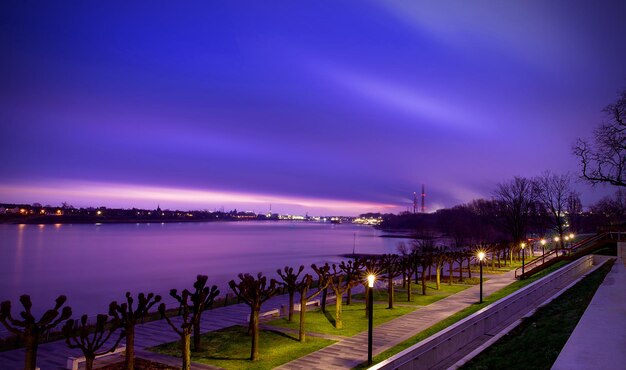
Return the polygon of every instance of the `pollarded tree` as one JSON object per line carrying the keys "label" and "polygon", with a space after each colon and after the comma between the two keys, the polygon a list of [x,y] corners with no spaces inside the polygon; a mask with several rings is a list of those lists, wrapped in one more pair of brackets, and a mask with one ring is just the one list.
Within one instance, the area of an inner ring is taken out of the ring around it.
{"label": "pollarded tree", "polygon": [[378,264],[380,271],[384,272],[385,278],[387,280],[388,296],[388,309],[393,309],[394,293],[393,282],[395,278],[402,275],[402,261],[401,257],[396,254],[382,254],[378,259]]}
{"label": "pollarded tree", "polygon": [[356,257],[350,260],[346,264],[342,261],[339,266],[342,272],[345,274],[347,282],[350,282],[347,287],[346,296],[346,305],[350,305],[352,297],[352,288],[358,285],[362,279],[361,278],[363,274],[364,261],[360,257]]}
{"label": "pollarded tree", "polygon": [[78,348],[81,350],[85,358],[85,370],[92,370],[94,361],[96,357],[113,351],[117,348],[124,335],[123,330],[113,343],[109,343],[109,347],[105,350],[101,350],[109,340],[113,334],[119,327],[119,323],[114,319],[108,322],[109,316],[104,314],[98,314],[95,325],[88,324],[88,315],[82,315],[80,321],[71,319],[66,322],[62,329],[62,332],[66,340],[68,347],[73,349]]}
{"label": "pollarded tree", "polygon": [[626,89],[624,89],[615,103],[611,104],[604,108],[603,112],[607,115],[608,120],[594,130],[594,142],[590,144],[587,140],[579,139],[573,149],[573,153],[579,158],[582,169],[582,178],[593,184],[602,183],[607,183],[615,186],[626,187]]}
{"label": "pollarded tree", "polygon": [[22,295],[19,300],[25,310],[20,313],[21,320],[13,318],[11,314],[11,301],[5,301],[0,304],[0,322],[11,332],[22,338],[25,344],[25,370],[36,370],[37,351],[40,337],[43,333],[55,327],[61,322],[71,317],[72,313],[71,308],[65,305],[60,313],[59,311],[68,299],[63,294],[56,299],[54,308],[45,312],[38,321],[31,312],[32,302],[29,295]]}
{"label": "pollarded tree", "polygon": [[240,274],[238,276],[240,280],[237,284],[233,279],[229,283],[230,287],[236,295],[248,305],[251,309],[249,332],[252,338],[251,353],[250,359],[255,362],[259,356],[258,344],[259,338],[259,314],[263,303],[278,293],[277,282],[275,279],[271,279],[268,286],[267,278],[260,273],[258,273],[256,278],[249,274]]}
{"label": "pollarded tree", "polygon": [[[194,292],[192,292],[185,290],[191,302],[190,308],[192,313],[193,335],[193,351],[198,352],[201,350],[200,345],[200,330],[201,316],[203,311],[211,307],[215,299],[220,292],[215,284],[210,289],[206,284],[209,276],[204,275],[197,275],[197,281],[193,284]],[[170,295],[178,301],[181,307],[188,305],[187,301],[183,299],[183,296],[177,294],[177,290],[175,289],[170,290]]]}
{"label": "pollarded tree", "polygon": [[134,349],[135,327],[144,317],[148,315],[150,309],[161,300],[161,296],[150,293],[146,296],[143,292],[139,294],[136,308],[133,307],[134,300],[129,292],[125,293],[126,303],[119,304],[115,301],[111,302],[109,309],[109,315],[113,316],[124,330],[126,338],[125,365],[125,370],[134,370]]}
{"label": "pollarded tree", "polygon": [[421,269],[420,272],[420,277],[422,289],[422,295],[426,295],[426,286],[427,270],[434,262],[434,253],[435,249],[434,240],[430,238],[422,239],[423,240],[414,241],[412,247],[413,252],[413,256],[415,263],[419,265]]}
{"label": "pollarded tree", "polygon": [[343,327],[342,315],[343,295],[348,292],[354,287],[360,283],[357,272],[359,269],[360,262],[357,260],[350,260],[346,263],[344,260],[338,265],[332,263],[332,271],[329,277],[329,286],[335,294],[336,299],[335,310],[335,328],[340,329]]}
{"label": "pollarded tree", "polygon": [[[194,323],[198,316],[194,309],[195,304],[189,301],[191,294],[187,289],[183,290],[182,294],[179,296],[174,288],[170,293],[180,304],[181,317],[181,321],[178,325],[174,324],[166,314],[166,305],[162,302],[158,308],[159,313],[163,316],[172,329],[180,336],[182,344],[181,346],[182,362],[182,370],[189,370],[191,362],[191,334],[194,329]],[[213,298],[218,295],[216,293]]]}
{"label": "pollarded tree", "polygon": [[407,295],[407,302],[411,302],[412,294],[412,290],[411,292],[412,287],[411,282],[412,284],[412,275],[417,272],[418,265],[414,255],[415,251],[411,253],[401,257],[401,268],[403,272],[403,276]]}
{"label": "pollarded tree", "polygon": [[441,283],[441,271],[444,265],[448,258],[448,252],[446,248],[440,247],[436,247],[433,251],[433,263],[435,267],[436,271],[436,289],[440,291]]}
{"label": "pollarded tree", "polygon": [[298,278],[304,269],[304,265],[301,265],[297,273],[294,273],[294,269],[291,267],[285,266],[284,270],[277,269],[277,273],[283,281],[281,284],[285,287],[289,295],[288,320],[290,323],[293,319],[294,305],[294,296],[297,289],[298,282]]}
{"label": "pollarded tree", "polygon": [[[299,337],[300,342],[306,342],[305,326],[306,308],[309,301],[321,293],[327,287],[328,283],[328,279],[324,280],[319,280],[317,290],[313,293],[309,295],[309,290],[312,284],[313,280],[312,276],[308,274],[305,274],[301,281],[295,286],[300,294],[300,314]],[[322,276],[326,276],[325,274]]]}

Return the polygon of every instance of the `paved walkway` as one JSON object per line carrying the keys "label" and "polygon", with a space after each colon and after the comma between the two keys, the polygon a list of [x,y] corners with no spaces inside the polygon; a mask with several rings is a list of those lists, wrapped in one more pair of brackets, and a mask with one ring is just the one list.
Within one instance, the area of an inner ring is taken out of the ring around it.
{"label": "paved walkway", "polygon": [[[156,354],[144,350],[147,348],[160,344],[178,340],[179,336],[175,333],[165,320],[158,320],[136,326],[135,346],[137,354],[156,359]],[[201,331],[205,332],[217,330],[234,325],[245,325],[250,312],[248,306],[242,303],[218,308],[204,313],[202,317]],[[80,350],[69,349],[63,340],[39,345],[37,364],[41,370],[58,370],[65,369],[67,357],[82,357]],[[24,349],[0,352],[0,370],[22,370],[24,365]],[[263,305],[263,311],[278,309],[283,305],[288,305],[288,295],[282,295],[273,298]],[[180,366],[182,360],[171,358],[167,362],[166,358],[160,355],[159,359],[175,366]],[[192,369],[208,369],[207,365],[192,364]],[[174,318],[175,322],[180,318]]]}
{"label": "paved walkway", "polygon": [[[473,286],[463,291],[426,306],[421,307],[408,314],[375,327],[373,341],[373,354],[376,355],[413,336],[455,313],[477,302],[479,295],[479,286]],[[309,369],[313,370],[340,369],[349,369],[367,360],[368,332],[363,332],[281,366],[276,369]],[[483,283],[484,296],[491,294],[514,282],[514,270],[504,274],[488,276],[489,280]]]}
{"label": "paved walkway", "polygon": [[556,370],[583,369],[626,369],[626,260],[622,261],[617,260],[608,275],[600,286],[552,368]]}
{"label": "paved walkway", "polygon": [[[374,354],[379,353],[431,326],[452,314],[476,302],[478,298],[479,286],[475,286],[419,309],[412,313],[375,327],[374,344]],[[351,337],[281,367],[285,369],[317,369],[350,368],[367,359],[367,331]],[[159,344],[179,340],[178,336],[163,319],[136,326],[136,354],[148,359],[157,359],[174,366],[179,366],[181,359],[153,354],[145,349]],[[249,310],[248,306],[242,303],[215,309],[203,315],[201,327],[202,333],[217,330],[234,325],[245,325]],[[39,345],[37,365],[43,370],[60,370],[65,368],[67,358],[83,356],[80,350],[70,350],[63,340]],[[0,370],[23,370],[24,349],[10,351],[0,352]],[[484,296],[489,295],[514,281],[513,271],[504,274],[488,276],[489,280],[484,282]],[[276,309],[288,305],[288,295],[282,295],[273,298],[263,305],[263,312]],[[209,366],[192,363],[192,369],[209,369]]]}

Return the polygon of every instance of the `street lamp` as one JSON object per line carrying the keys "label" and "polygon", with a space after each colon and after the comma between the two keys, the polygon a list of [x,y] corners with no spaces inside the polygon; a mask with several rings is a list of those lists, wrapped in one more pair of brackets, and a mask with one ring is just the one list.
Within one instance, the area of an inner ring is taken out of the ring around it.
{"label": "street lamp", "polygon": [[483,251],[479,251],[477,255],[478,259],[479,259],[480,273],[480,299],[479,303],[483,303],[483,261],[486,257],[486,253]]}
{"label": "street lamp", "polygon": [[368,365],[372,365],[372,357],[373,335],[373,290],[375,279],[376,278],[374,274],[370,274],[367,276],[368,284],[368,299],[369,303],[368,318]]}
{"label": "street lamp", "polygon": [[522,273],[521,277],[523,278],[524,277],[525,267],[525,250],[526,243],[522,242],[521,244],[522,254]]}
{"label": "street lamp", "polygon": [[542,247],[542,264],[545,263],[545,248],[546,240],[541,238],[540,243]]}
{"label": "street lamp", "polygon": [[558,243],[560,239],[559,236],[555,236],[554,238],[555,246],[555,252],[557,258],[558,256]]}

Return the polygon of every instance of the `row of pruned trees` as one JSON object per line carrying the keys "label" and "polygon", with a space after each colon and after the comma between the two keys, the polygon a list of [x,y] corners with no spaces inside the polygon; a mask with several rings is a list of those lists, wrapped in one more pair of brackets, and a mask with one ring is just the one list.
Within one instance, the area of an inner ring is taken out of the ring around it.
{"label": "row of pruned trees", "polygon": [[[86,369],[92,369],[94,359],[98,356],[113,351],[125,338],[125,369],[132,370],[135,366],[135,327],[149,316],[153,307],[158,305],[158,312],[181,338],[182,363],[183,369],[189,369],[191,351],[201,351],[200,323],[203,311],[212,306],[221,291],[214,285],[209,287],[207,275],[198,275],[192,289],[172,290],[168,293],[176,300],[179,318],[171,318],[160,295],[140,293],[135,299],[129,291],[121,303],[115,301],[110,303],[108,313],[98,315],[95,324],[89,322],[87,315],[83,315],[77,320],[71,318],[72,309],[65,305],[67,298],[63,296],[58,297],[53,308],[44,313],[40,319],[36,319],[32,313],[32,302],[27,294],[19,298],[24,310],[15,318],[11,312],[12,306],[10,300],[0,303],[0,320],[8,330],[23,339],[26,351],[25,370],[36,369],[37,350],[41,336],[65,321],[62,331],[68,346],[82,350],[86,360]],[[305,267],[301,266],[297,269],[287,266],[276,271],[280,280],[270,279],[262,274],[239,274],[237,280],[230,280],[229,286],[239,299],[250,307],[250,318],[248,332],[251,337],[251,361],[259,358],[259,318],[262,306],[267,300],[283,291],[289,295],[288,320],[293,321],[296,295],[299,294],[300,310],[299,340],[303,343],[306,339],[306,306],[312,300],[321,296],[321,310],[326,311],[326,298],[329,291],[335,294],[335,328],[343,328],[343,297],[346,296],[346,304],[351,304],[353,288],[361,285],[368,290],[365,275],[375,273],[378,279],[386,282],[389,296],[388,308],[394,308],[394,281],[401,276],[411,301],[411,278],[415,275],[415,282],[422,281],[422,294],[426,294],[426,271],[435,268],[437,288],[440,284],[440,272],[444,263],[448,262],[452,272],[452,263],[457,262],[461,267],[466,260],[469,274],[471,254],[469,250],[436,247],[432,241],[413,242],[410,250],[401,248],[401,254],[389,254],[377,256],[357,257],[332,264],[310,265],[310,273],[304,273]]]}

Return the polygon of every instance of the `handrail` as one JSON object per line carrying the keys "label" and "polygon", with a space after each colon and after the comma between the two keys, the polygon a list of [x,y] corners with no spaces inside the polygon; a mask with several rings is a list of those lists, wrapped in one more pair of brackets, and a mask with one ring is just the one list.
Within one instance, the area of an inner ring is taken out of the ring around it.
{"label": "handrail", "polygon": [[[613,234],[620,234],[616,232],[604,232],[582,240],[572,245],[572,246],[561,249],[566,255],[593,246],[608,236],[611,240],[613,238]],[[515,269],[515,278],[523,278],[527,271],[530,271],[545,264],[547,259],[549,261],[558,257],[556,248],[548,253],[541,256],[524,265],[523,267],[519,267]],[[519,273],[524,269],[524,274]]]}

